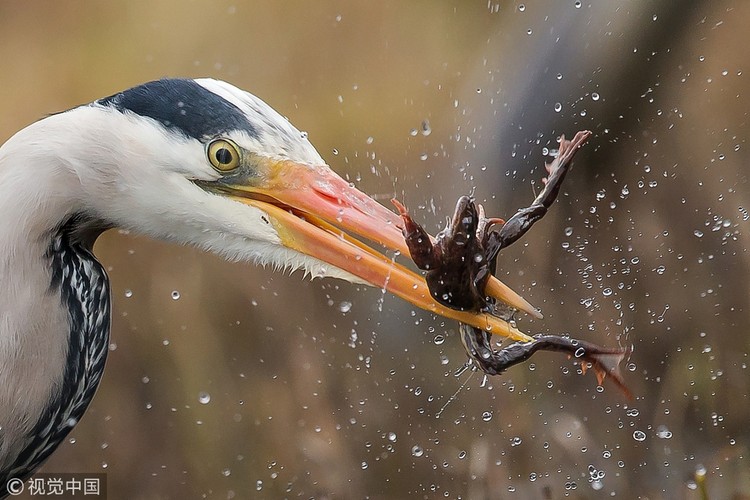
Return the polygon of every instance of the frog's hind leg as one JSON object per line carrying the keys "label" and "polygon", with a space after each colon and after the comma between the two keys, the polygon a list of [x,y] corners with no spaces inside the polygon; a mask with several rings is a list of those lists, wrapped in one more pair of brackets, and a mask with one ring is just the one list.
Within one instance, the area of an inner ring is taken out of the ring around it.
{"label": "frog's hind leg", "polygon": [[487,237],[486,255],[488,260],[493,266],[499,251],[521,238],[530,228],[534,223],[543,217],[556,198],[569,167],[572,159],[578,150],[588,139],[591,135],[591,131],[579,131],[570,142],[562,136],[557,158],[550,164],[546,165],[549,177],[544,180],[544,188],[534,200],[530,206],[520,210],[504,224],[500,230],[490,232]]}
{"label": "frog's hind leg", "polygon": [[515,365],[526,361],[535,353],[540,350],[562,352],[580,361],[583,373],[590,366],[596,373],[599,385],[607,376],[628,398],[632,399],[632,394],[625,385],[618,369],[619,364],[628,353],[628,349],[616,348],[604,348],[591,343],[555,335],[537,335],[529,342],[515,342],[499,350],[495,350],[492,346],[491,334],[474,327],[461,323],[460,328],[461,340],[472,363],[484,372],[491,375],[497,375]]}
{"label": "frog's hind leg", "polygon": [[470,359],[477,368],[490,375],[498,375],[510,367],[528,360],[540,347],[537,341],[523,342],[516,342],[498,351],[491,346],[492,335],[486,331],[461,323],[459,329],[462,342]]}

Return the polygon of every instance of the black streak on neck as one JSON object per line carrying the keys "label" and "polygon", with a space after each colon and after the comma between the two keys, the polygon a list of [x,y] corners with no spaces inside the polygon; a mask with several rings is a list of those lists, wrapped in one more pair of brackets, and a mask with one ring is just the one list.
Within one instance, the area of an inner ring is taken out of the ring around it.
{"label": "black streak on neck", "polygon": [[68,350],[64,370],[59,385],[52,387],[49,402],[29,436],[31,440],[19,456],[10,470],[0,471],[0,497],[6,480],[11,477],[26,478],[44,462],[81,418],[93,397],[102,375],[109,344],[110,318],[110,295],[106,272],[90,251],[96,238],[108,226],[83,216],[77,215],[70,218],[51,234],[50,244],[45,255],[51,269],[50,293],[60,295],[62,308],[68,312]]}

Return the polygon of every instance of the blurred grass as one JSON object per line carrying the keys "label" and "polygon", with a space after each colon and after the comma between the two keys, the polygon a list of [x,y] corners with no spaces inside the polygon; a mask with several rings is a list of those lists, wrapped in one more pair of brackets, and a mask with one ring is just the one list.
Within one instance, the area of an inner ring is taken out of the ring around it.
{"label": "blurred grass", "polygon": [[[110,272],[115,302],[112,349],[104,381],[87,415],[44,468],[49,472],[106,470],[112,498],[402,497],[539,498],[546,487],[554,498],[701,498],[692,479],[703,464],[710,499],[750,495],[748,456],[748,283],[747,72],[744,32],[750,11],[743,2],[540,3],[452,2],[35,2],[0,2],[0,53],[5,69],[0,96],[0,138],[43,116],[161,76],[209,76],[229,81],[260,96],[306,132],[332,167],[384,201],[397,194],[430,229],[438,229],[459,195],[472,191],[497,215],[508,215],[529,201],[542,173],[543,147],[553,147],[556,135],[590,127],[596,137],[579,155],[562,197],[544,222],[502,257],[501,277],[546,311],[545,322],[522,320],[526,331],[566,332],[603,344],[634,345],[625,374],[638,399],[630,404],[608,387],[602,394],[564,358],[544,354],[481,387],[479,374],[441,411],[464,380],[451,375],[465,360],[453,326],[373,290],[333,281],[306,281],[111,230],[100,239],[95,250]],[[419,132],[427,119],[431,134]]]}

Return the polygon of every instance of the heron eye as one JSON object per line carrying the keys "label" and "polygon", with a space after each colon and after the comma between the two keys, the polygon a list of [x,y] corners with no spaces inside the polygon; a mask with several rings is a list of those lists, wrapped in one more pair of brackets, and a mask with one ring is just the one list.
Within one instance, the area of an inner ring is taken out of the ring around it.
{"label": "heron eye", "polygon": [[212,166],[219,171],[226,172],[233,170],[239,166],[240,158],[239,148],[234,143],[224,139],[218,139],[209,143],[207,147],[207,153],[208,159]]}

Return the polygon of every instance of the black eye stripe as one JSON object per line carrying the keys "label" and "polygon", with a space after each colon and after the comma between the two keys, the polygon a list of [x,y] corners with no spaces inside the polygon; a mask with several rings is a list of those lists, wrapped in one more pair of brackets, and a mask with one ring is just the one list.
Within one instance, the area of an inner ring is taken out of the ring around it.
{"label": "black eye stripe", "polygon": [[185,79],[165,79],[147,83],[99,100],[98,104],[115,108],[121,112],[128,111],[156,120],[166,128],[180,132],[186,136],[200,140],[208,136],[215,136],[235,130],[241,130],[253,137],[258,137],[258,132],[243,111],[225,99],[205,88],[193,80]]}

